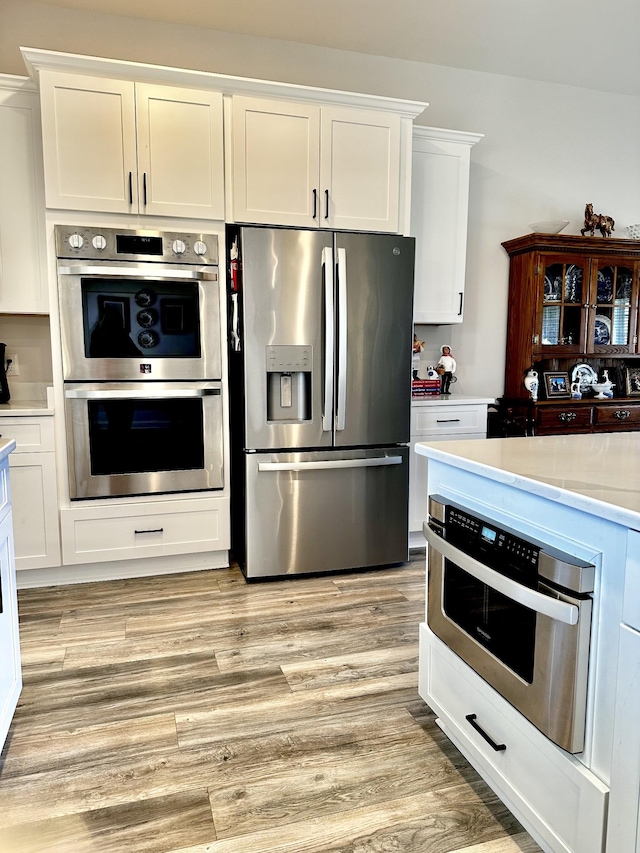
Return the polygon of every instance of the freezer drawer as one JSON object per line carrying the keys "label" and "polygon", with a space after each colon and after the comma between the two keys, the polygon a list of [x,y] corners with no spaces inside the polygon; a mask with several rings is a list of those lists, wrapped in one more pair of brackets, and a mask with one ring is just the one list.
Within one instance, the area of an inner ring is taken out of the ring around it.
{"label": "freezer drawer", "polygon": [[248,578],[313,573],[397,563],[408,560],[408,447],[298,453],[246,454],[246,574]]}

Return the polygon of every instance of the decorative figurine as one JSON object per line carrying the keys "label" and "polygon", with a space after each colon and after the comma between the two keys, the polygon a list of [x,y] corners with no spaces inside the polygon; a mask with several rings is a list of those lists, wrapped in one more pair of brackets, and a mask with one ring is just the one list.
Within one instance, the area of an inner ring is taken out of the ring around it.
{"label": "decorative figurine", "polygon": [[584,216],[584,228],[580,230],[583,237],[588,230],[590,232],[590,236],[594,236],[597,227],[603,237],[611,236],[611,232],[615,230],[615,223],[613,218],[609,216],[600,214],[594,214],[593,209],[593,204],[586,204]]}
{"label": "decorative figurine", "polygon": [[578,400],[582,399],[582,393],[580,389],[580,380],[576,380],[571,383],[570,389],[571,387],[571,399]]}
{"label": "decorative figurine", "polygon": [[444,344],[441,348],[442,355],[437,364],[437,373],[441,375],[441,394],[446,395],[450,395],[450,385],[457,366],[455,360],[451,354],[450,346]]}
{"label": "decorative figurine", "polygon": [[538,398],[538,391],[539,385],[538,372],[531,368],[530,368],[525,375],[523,383],[525,387],[529,392],[532,400],[535,402]]}
{"label": "decorative figurine", "polygon": [[414,332],[413,343],[412,368],[412,380],[418,380],[420,361],[420,353],[424,350],[425,342],[420,342]]}

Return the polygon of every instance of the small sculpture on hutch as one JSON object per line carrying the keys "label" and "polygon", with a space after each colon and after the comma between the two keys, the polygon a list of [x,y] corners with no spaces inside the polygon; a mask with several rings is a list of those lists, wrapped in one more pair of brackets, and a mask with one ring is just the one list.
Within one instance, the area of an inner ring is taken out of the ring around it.
{"label": "small sculpture on hutch", "polygon": [[600,214],[594,214],[593,209],[593,204],[586,204],[584,218],[584,228],[580,229],[583,237],[588,230],[590,232],[590,236],[594,236],[596,227],[603,237],[611,236],[611,232],[615,230],[615,223],[613,218],[609,216]]}
{"label": "small sculpture on hutch", "polygon": [[456,362],[451,353],[449,345],[445,345],[440,348],[442,354],[436,366],[437,374],[441,376],[441,394],[446,395],[450,395],[450,384],[457,379],[454,376],[457,366]]}

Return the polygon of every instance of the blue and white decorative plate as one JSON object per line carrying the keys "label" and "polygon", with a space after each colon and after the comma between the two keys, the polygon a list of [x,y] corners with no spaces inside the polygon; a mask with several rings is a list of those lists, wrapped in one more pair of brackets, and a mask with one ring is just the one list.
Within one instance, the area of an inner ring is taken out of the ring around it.
{"label": "blue and white decorative plate", "polygon": [[608,345],[611,340],[611,322],[610,318],[604,315],[596,315],[595,319],[594,336],[594,343],[597,345]]}

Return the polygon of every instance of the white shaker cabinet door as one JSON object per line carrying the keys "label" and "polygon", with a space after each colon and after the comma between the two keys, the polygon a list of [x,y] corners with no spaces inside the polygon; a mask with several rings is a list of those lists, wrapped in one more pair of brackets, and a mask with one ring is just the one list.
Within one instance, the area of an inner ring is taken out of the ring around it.
{"label": "white shaker cabinet door", "polygon": [[40,79],[46,198],[47,207],[55,208],[126,213],[137,212],[138,206],[136,172],[136,138],[134,84],[128,81],[97,78],[57,72],[41,72]]}
{"label": "white shaker cabinet door", "polygon": [[233,124],[233,217],[236,222],[244,222],[317,228],[320,204],[319,193],[319,145],[320,109],[313,105],[274,101],[267,99],[234,96],[232,102]]}
{"label": "white shaker cabinet door", "polygon": [[376,232],[397,232],[399,219],[400,160],[400,142],[401,120],[399,115],[370,110],[323,106],[321,116],[320,227],[342,230],[358,230]]}
{"label": "white shaker cabinet door", "polygon": [[136,105],[138,144],[138,199],[141,213],[180,217],[224,220],[223,151],[223,99],[220,93],[144,84],[136,84]]}
{"label": "white shaker cabinet door", "polygon": [[462,133],[434,128],[415,127],[413,133],[411,235],[416,238],[416,257],[414,311],[414,322],[428,324],[450,324],[463,322],[466,262],[470,159],[470,149],[482,136],[478,134]]}
{"label": "white shaker cabinet door", "polygon": [[61,557],[56,480],[55,457],[52,452],[34,453],[22,453],[14,452],[10,458],[10,475],[12,495],[16,566],[16,570],[43,568],[61,565]]}
{"label": "white shaker cabinet door", "polygon": [[48,294],[46,249],[44,227],[44,193],[39,101],[37,92],[26,90],[24,79],[0,75],[0,313],[48,313]]}

